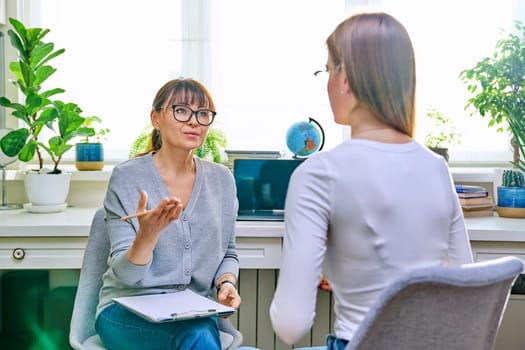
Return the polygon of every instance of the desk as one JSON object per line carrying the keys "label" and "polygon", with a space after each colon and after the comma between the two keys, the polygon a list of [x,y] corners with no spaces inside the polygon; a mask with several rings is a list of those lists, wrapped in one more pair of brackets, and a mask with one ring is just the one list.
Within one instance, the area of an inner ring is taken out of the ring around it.
{"label": "desk", "polygon": [[[95,208],[69,207],[64,212],[49,214],[32,214],[23,210],[5,211],[0,212],[0,270],[30,269],[63,270],[73,269],[78,270],[81,266],[83,254]],[[284,227],[283,222],[238,222],[236,228],[238,253],[240,259],[243,305],[239,314],[244,321],[236,326],[244,333],[247,344],[271,349],[260,342],[269,339],[273,342],[274,336],[269,325],[267,311],[280,265]],[[505,255],[515,255],[525,260],[525,220],[494,217],[467,218],[466,223],[475,260],[478,261],[490,259]],[[521,295],[511,295],[501,326],[496,346],[496,350],[515,350],[522,349],[525,342],[525,334],[515,331],[515,325],[520,324],[522,316],[525,312],[525,298]],[[322,309],[327,311],[316,321],[310,342],[306,342],[300,346],[321,345],[327,331],[331,326],[331,300],[329,295],[320,294]]]}
{"label": "desk", "polygon": [[[7,269],[77,269],[81,266],[83,253],[95,208],[71,207],[60,213],[34,214],[22,210],[0,211],[0,270]],[[525,260],[525,220],[521,219],[502,218],[496,217],[467,218],[466,223],[476,262],[505,255],[515,255]],[[237,223],[236,232],[238,250],[241,268],[279,269],[282,249],[282,238],[284,234],[284,224],[280,222],[249,222],[243,221]]]}

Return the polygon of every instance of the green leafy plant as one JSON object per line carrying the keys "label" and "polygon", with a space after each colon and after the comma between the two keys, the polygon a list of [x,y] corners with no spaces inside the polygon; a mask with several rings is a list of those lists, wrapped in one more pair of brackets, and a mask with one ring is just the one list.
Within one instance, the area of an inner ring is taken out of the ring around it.
{"label": "green leafy plant", "polygon": [[94,133],[93,135],[86,135],[81,138],[81,142],[89,143],[93,142],[93,138],[95,139],[95,143],[98,143],[108,139],[106,138],[110,132],[109,128],[100,127],[96,127],[94,123],[102,123],[102,119],[97,116],[90,116],[85,118],[82,126],[88,128],[92,128]]}
{"label": "green leafy plant", "polygon": [[525,153],[525,27],[520,21],[515,21],[515,27],[519,34],[509,33],[498,41],[492,56],[481,59],[474,67],[463,70],[460,74],[460,79],[467,84],[468,91],[473,95],[469,100],[465,108],[473,107],[474,111],[470,114],[477,112],[483,117],[489,118],[488,127],[497,127],[497,131],[511,130],[512,138],[512,145],[514,149],[514,156],[511,164],[525,172],[525,163],[524,159]]}
{"label": "green leafy plant", "polygon": [[[222,163],[222,153],[227,145],[227,141],[223,132],[217,129],[211,128],[208,131],[207,136],[202,146],[195,150],[195,155],[204,159],[209,159],[217,163]],[[129,154],[129,158],[132,158],[137,155],[146,152],[150,143],[151,133],[153,129],[150,124],[143,129],[139,135],[133,142],[130,148]]]}
{"label": "green leafy plant", "polygon": [[461,142],[461,134],[456,131],[456,127],[451,118],[445,115],[435,107],[431,106],[427,109],[425,116],[433,123],[425,135],[425,145],[430,148],[446,148],[457,145]]}
{"label": "green leafy plant", "polygon": [[[11,44],[16,50],[18,54],[18,60],[9,63],[9,69],[17,79],[11,81],[25,97],[25,101],[20,103],[10,100],[6,97],[0,97],[0,105],[12,109],[12,116],[22,121],[24,125],[18,129],[10,131],[0,141],[0,147],[7,156],[17,156],[21,162],[30,162],[36,153],[38,160],[38,171],[43,170],[44,160],[43,152],[48,154],[53,164],[53,170],[49,173],[61,173],[59,166],[64,154],[74,146],[74,139],[78,137],[95,135],[93,128],[84,126],[85,118],[81,116],[82,111],[76,103],[66,103],[52,98],[56,95],[66,91],[61,88],[43,89],[42,85],[57,70],[49,62],[66,51],[62,49],[54,50],[54,44],[42,41],[50,30],[39,28],[27,28],[20,22],[12,17],[8,20],[15,30],[9,29],[8,34]],[[51,134],[46,143],[41,141],[39,137],[43,129],[49,130]]]}

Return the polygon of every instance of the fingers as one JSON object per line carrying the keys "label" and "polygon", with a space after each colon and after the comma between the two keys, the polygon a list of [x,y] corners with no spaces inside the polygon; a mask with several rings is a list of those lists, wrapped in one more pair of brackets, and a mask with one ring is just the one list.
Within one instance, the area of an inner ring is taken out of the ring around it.
{"label": "fingers", "polygon": [[223,284],[218,294],[218,300],[221,304],[229,306],[235,309],[239,309],[241,302],[241,298],[238,293],[235,287],[229,284]]}
{"label": "fingers", "polygon": [[137,207],[137,213],[140,213],[146,211],[146,208],[148,196],[146,191],[145,190],[141,190],[140,192],[140,196],[139,201]]}

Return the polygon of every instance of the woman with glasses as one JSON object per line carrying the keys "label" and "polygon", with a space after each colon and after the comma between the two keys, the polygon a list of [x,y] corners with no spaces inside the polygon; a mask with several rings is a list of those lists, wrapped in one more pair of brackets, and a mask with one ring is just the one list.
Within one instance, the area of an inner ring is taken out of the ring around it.
{"label": "woman with glasses", "polygon": [[112,299],[116,297],[149,294],[171,293],[188,288],[201,295],[214,297],[221,303],[237,309],[242,301],[236,288],[239,265],[235,244],[234,230],[238,204],[233,176],[225,166],[201,159],[194,155],[195,150],[203,144],[208,130],[216,115],[215,108],[211,95],[203,85],[192,79],[176,79],[166,83],[155,95],[150,116],[155,132],[151,151],[117,165],[112,172],[104,202],[106,213],[106,224],[111,246],[107,272],[104,276],[97,310],[96,329],[106,347],[112,349],[221,349],[217,316],[205,317],[176,322],[152,323],[114,303]]}
{"label": "woman with glasses", "polygon": [[407,30],[394,17],[384,13],[363,13],[351,17],[339,24],[327,40],[328,58],[326,66],[328,95],[335,123],[351,126],[351,138],[330,150],[315,154],[303,162],[292,175],[287,194],[283,253],[278,283],[270,309],[271,322],[278,336],[286,343],[293,344],[302,338],[313,325],[320,275],[326,276],[334,297],[334,333],[327,336],[327,349],[344,349],[377,297],[397,275],[418,266],[455,265],[472,262],[472,255],[462,213],[446,161],[414,140],[416,70],[413,48]]}

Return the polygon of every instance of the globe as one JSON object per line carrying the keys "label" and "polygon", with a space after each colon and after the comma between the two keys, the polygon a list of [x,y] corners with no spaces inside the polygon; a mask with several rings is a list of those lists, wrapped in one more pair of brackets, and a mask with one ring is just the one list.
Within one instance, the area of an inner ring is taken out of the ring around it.
{"label": "globe", "polygon": [[293,153],[295,157],[307,157],[319,150],[321,150],[324,144],[324,132],[320,124],[311,117],[308,122],[302,120],[291,125],[287,131],[286,136],[286,141],[288,149]]}

